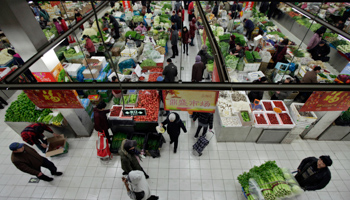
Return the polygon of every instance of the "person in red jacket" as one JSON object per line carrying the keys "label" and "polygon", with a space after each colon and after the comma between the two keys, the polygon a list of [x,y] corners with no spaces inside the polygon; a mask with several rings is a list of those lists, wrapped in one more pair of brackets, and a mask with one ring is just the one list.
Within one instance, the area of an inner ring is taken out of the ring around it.
{"label": "person in red jacket", "polygon": [[65,33],[68,29],[68,27],[65,21],[65,20],[60,17],[58,17],[58,19],[61,23],[62,28]]}
{"label": "person in red jacket", "polygon": [[196,22],[196,18],[193,18],[190,24],[190,37],[191,41],[190,46],[194,46],[193,41],[195,36],[195,32],[197,29]]}
{"label": "person in red jacket", "polygon": [[179,8],[178,15],[180,16],[181,13],[181,19],[183,23],[184,21],[185,11],[183,7],[182,8],[182,4]]}
{"label": "person in red jacket", "polygon": [[194,17],[194,8],[193,1],[189,4],[188,9],[188,13],[189,17],[188,15],[189,22],[191,22],[193,17]]}
{"label": "person in red jacket", "polygon": [[112,138],[109,134],[109,130],[108,132],[109,127],[108,120],[106,114],[110,112],[110,110],[109,109],[105,109],[106,107],[106,103],[103,101],[102,101],[93,109],[94,113],[94,129],[99,132],[104,132],[106,137],[108,140],[109,144],[112,144]]}
{"label": "person in red jacket", "polygon": [[96,55],[95,51],[95,47],[92,41],[89,36],[85,35],[83,35],[83,39],[86,40],[85,48],[86,48],[90,55],[90,57],[94,56]]}
{"label": "person in red jacket", "polygon": [[186,50],[186,54],[188,57],[188,45],[190,37],[190,34],[186,26],[184,26],[182,31],[183,47],[183,52],[184,54]]}

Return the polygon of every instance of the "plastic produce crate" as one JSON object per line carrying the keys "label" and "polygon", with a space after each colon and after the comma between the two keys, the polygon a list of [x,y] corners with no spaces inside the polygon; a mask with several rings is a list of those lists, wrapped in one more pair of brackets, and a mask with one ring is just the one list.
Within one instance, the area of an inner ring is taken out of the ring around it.
{"label": "plastic produce crate", "polygon": [[309,117],[300,115],[300,114],[297,109],[296,106],[302,106],[305,104],[303,103],[292,103],[290,107],[291,111],[290,112],[292,116],[292,117],[296,123],[306,123],[310,124],[316,121],[317,119],[317,115],[313,112],[311,111],[309,112],[312,116]]}
{"label": "plastic produce crate", "polygon": [[[275,112],[266,112],[267,120],[268,118],[270,126],[279,126],[284,124],[282,123],[280,118],[279,118]],[[271,116],[274,115],[277,121],[277,123],[272,123],[271,120],[272,119]]]}
{"label": "plastic produce crate", "polygon": [[259,54],[262,60],[262,62],[269,63],[272,57],[270,52],[266,51],[260,51]]}
{"label": "plastic produce crate", "polygon": [[[283,112],[285,113],[279,113],[278,116],[279,117],[281,122],[282,122],[282,126],[285,128],[294,128],[295,126],[295,122],[294,124],[292,117],[288,114],[290,113]],[[283,115],[288,116],[291,122],[291,124],[285,124],[284,121],[283,121],[281,116]]]}
{"label": "plastic produce crate", "polygon": [[[255,111],[253,113],[255,123],[255,127],[258,128],[268,128],[270,127],[269,120],[268,121],[266,114],[265,116],[265,112]],[[264,118],[266,123],[258,123],[257,117],[259,114],[261,118],[262,117]]]}

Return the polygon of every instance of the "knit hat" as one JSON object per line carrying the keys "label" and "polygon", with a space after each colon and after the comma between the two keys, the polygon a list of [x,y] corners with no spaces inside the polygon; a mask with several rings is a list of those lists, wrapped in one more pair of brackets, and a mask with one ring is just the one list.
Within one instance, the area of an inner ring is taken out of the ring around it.
{"label": "knit hat", "polygon": [[201,58],[198,54],[195,59],[195,62],[200,62],[201,60]]}
{"label": "knit hat", "polygon": [[330,157],[331,156],[326,155],[322,155],[321,157],[320,155],[320,158],[326,166],[331,166],[333,162],[332,161]]}
{"label": "knit hat", "polygon": [[175,122],[176,117],[177,116],[173,113],[172,112],[169,116],[169,121],[173,122],[174,120]]}
{"label": "knit hat", "polygon": [[134,140],[126,140],[124,144],[124,148],[125,150],[129,150],[130,148],[135,147],[137,146],[137,142]]}
{"label": "knit hat", "polygon": [[159,82],[161,82],[165,79],[161,76],[158,76],[156,80]]}

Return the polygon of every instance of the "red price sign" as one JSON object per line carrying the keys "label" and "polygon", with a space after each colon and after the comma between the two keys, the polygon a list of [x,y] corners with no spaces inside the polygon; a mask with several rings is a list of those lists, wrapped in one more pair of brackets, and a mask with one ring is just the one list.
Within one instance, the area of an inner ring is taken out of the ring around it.
{"label": "red price sign", "polygon": [[321,91],[317,91],[312,94],[304,105],[300,110],[301,112],[308,111],[342,111],[347,110],[350,106],[350,92],[340,91],[326,91],[328,92]]}
{"label": "red price sign", "polygon": [[81,104],[76,95],[75,91],[71,90],[25,90],[24,92],[26,93],[29,98],[34,104],[40,108],[83,108],[82,104]]}

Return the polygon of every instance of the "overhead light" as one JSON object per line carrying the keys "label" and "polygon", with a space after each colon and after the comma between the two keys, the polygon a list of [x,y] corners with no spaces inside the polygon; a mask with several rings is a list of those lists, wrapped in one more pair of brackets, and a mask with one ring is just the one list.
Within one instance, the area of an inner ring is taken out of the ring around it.
{"label": "overhead light", "polygon": [[311,18],[301,12],[294,8],[291,9],[293,10],[304,16],[309,19],[311,19]]}

